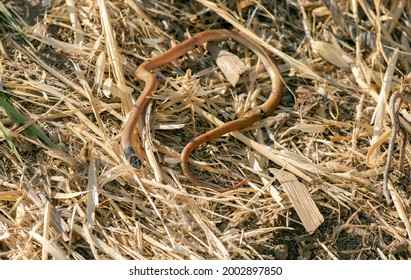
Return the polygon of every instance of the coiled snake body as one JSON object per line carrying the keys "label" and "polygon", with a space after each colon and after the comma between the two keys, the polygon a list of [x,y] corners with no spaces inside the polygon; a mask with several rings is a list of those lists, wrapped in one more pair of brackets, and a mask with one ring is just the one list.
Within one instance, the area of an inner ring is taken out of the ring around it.
{"label": "coiled snake body", "polygon": [[143,113],[153,94],[157,89],[158,82],[156,76],[152,71],[155,68],[165,65],[191,51],[206,42],[211,41],[222,41],[230,38],[245,46],[251,50],[257,55],[264,65],[270,77],[272,84],[271,92],[268,98],[264,103],[248,112],[242,117],[236,120],[230,121],[199,136],[186,145],[181,154],[181,167],[186,177],[195,185],[221,192],[229,190],[234,188],[217,188],[208,185],[200,181],[191,174],[188,162],[191,152],[202,144],[217,138],[227,133],[243,129],[272,114],[281,100],[283,84],[280,73],[276,66],[263,49],[262,49],[254,42],[248,39],[237,32],[222,29],[220,30],[211,30],[202,32],[179,44],[167,51],[141,64],[136,71],[136,78],[144,82],[145,86],[142,93],[134,104],[125,122],[124,128],[122,132],[121,144],[125,157],[132,166],[136,168],[140,168],[141,164],[132,145],[132,136],[137,126],[141,127],[140,124]]}

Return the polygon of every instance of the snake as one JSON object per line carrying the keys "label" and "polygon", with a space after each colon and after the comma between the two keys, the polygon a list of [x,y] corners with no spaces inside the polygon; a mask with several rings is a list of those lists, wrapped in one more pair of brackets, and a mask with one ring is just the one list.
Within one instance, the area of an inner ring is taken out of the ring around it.
{"label": "snake", "polygon": [[271,93],[264,103],[256,107],[251,109],[238,119],[230,121],[207,132],[195,138],[184,147],[180,157],[182,170],[185,176],[193,185],[219,192],[225,192],[237,188],[237,186],[222,188],[217,188],[199,180],[191,172],[189,166],[189,160],[191,153],[201,145],[218,138],[225,134],[235,131],[242,130],[271,115],[277,107],[281,100],[283,87],[283,81],[279,70],[276,65],[270,58],[266,51],[259,46],[258,43],[244,36],[240,32],[233,30],[221,29],[204,31],[197,34],[164,52],[152,58],[147,60],[138,66],[135,72],[136,79],[144,82],[144,87],[141,93],[133,105],[125,120],[121,136],[121,147],[125,157],[129,164],[136,169],[141,168],[142,162],[138,157],[133,146],[133,136],[137,127],[141,131],[143,115],[147,106],[158,87],[158,80],[153,70],[157,68],[168,64],[207,42],[212,41],[216,42],[231,39],[253,51],[263,64],[271,80]]}

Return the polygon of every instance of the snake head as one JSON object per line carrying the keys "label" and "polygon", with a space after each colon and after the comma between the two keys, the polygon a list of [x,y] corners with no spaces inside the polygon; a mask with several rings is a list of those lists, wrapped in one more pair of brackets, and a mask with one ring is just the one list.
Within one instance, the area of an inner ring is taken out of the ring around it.
{"label": "snake head", "polygon": [[138,158],[136,154],[134,149],[130,146],[123,150],[123,152],[126,158],[132,167],[137,168],[137,169],[141,168],[141,162]]}

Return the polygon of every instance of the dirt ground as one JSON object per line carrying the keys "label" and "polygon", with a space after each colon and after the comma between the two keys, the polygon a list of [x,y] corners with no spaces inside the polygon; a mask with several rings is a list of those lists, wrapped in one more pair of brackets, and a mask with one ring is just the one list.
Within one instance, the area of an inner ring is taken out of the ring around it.
{"label": "dirt ground", "polygon": [[[411,2],[404,0],[370,1],[303,0],[257,1],[253,0],[231,1],[140,1],[134,0],[116,1],[52,1],[5,0],[0,5],[0,259],[311,259],[320,260],[411,259],[410,105],[411,25]],[[214,29],[235,30],[264,50],[279,68],[284,85],[282,101],[273,114],[239,132],[224,135],[202,145],[191,154],[190,165],[195,177],[214,186],[229,187],[242,182],[239,188],[222,193],[199,187],[187,180],[180,166],[180,155],[185,145],[194,138],[219,125],[235,119],[267,100],[271,87],[270,77],[253,51],[230,39],[217,45],[243,61],[246,69],[234,86],[227,81],[227,74],[203,45],[164,66],[153,69],[159,84],[143,116],[143,121],[135,132],[133,145],[144,163],[141,169],[135,169],[129,165],[120,145],[128,112],[146,85],[134,77],[138,66],[202,31]]]}

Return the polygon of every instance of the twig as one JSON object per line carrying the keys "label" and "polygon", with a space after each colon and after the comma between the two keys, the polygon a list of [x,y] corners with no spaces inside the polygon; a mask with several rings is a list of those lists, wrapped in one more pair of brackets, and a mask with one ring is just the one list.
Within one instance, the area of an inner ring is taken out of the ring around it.
{"label": "twig", "polygon": [[[401,105],[404,101],[411,104],[411,96],[408,94],[411,94],[410,82],[408,79],[404,79],[401,90],[394,92],[391,97],[389,106],[390,112],[390,116],[392,123],[391,139],[390,140],[388,149],[387,162],[385,166],[384,175],[383,188],[383,192],[388,204],[392,202],[388,190],[389,173],[392,161],[392,159],[396,137],[399,126],[398,111]],[[399,102],[396,101],[399,99]]]}

